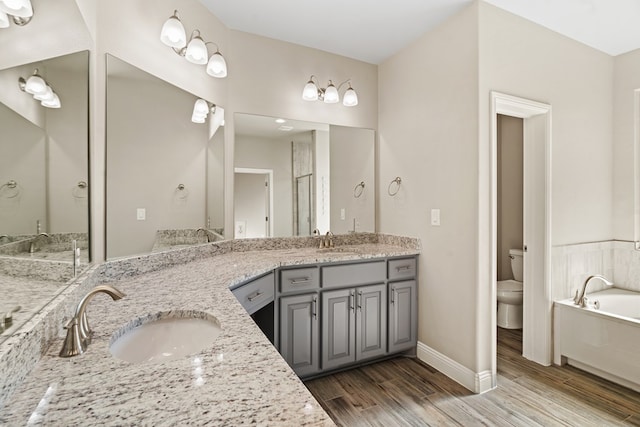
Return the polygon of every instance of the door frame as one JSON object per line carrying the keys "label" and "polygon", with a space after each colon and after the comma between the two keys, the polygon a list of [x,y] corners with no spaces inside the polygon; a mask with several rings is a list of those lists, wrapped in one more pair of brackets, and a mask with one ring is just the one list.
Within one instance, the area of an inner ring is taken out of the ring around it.
{"label": "door frame", "polygon": [[[268,205],[268,224],[267,226],[269,235],[267,237],[274,237],[273,205],[273,201],[274,197],[273,192],[273,170],[271,169],[247,168],[237,167],[234,169],[234,173],[254,174],[258,174],[267,175],[268,185],[267,184],[268,192],[268,197],[267,201]],[[234,223],[235,221],[235,212],[234,214]]]}
{"label": "door frame", "polygon": [[[543,206],[524,206],[530,212],[524,212],[525,219],[540,216],[543,222],[543,231],[537,235],[525,237],[535,241],[523,241],[524,247],[535,244],[538,256],[528,256],[525,252],[524,263],[525,273],[536,274],[543,282],[525,291],[523,306],[523,357],[546,366],[550,365],[552,360],[552,308],[553,300],[551,284],[551,198],[552,194],[551,179],[551,105],[498,92],[491,91],[490,168],[490,230],[489,245],[490,261],[491,307],[491,370],[493,387],[497,387],[497,225],[497,115],[500,114],[524,119],[523,135],[525,148],[532,143],[544,143],[544,164],[528,164],[526,157],[523,161],[524,168],[544,168],[544,194],[538,196]],[[531,141],[535,134],[542,135],[542,141]],[[524,198],[531,197],[525,193],[532,189],[525,189]],[[528,120],[534,117],[540,118],[544,120]]]}

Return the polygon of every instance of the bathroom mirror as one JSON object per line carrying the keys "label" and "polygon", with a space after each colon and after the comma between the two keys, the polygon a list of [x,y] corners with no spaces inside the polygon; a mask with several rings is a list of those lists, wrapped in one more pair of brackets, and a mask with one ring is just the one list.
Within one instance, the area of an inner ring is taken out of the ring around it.
{"label": "bathroom mirror", "polygon": [[375,134],[372,130],[240,113],[235,113],[234,118],[234,238],[308,236],[317,228],[322,234],[329,230],[335,233],[362,232],[375,232],[375,204],[374,173]]}
{"label": "bathroom mirror", "polygon": [[209,102],[210,112],[204,123],[192,123],[192,115],[197,97],[111,55],[107,55],[107,102],[106,245],[107,259],[147,253],[211,241],[221,240],[223,235],[223,165],[224,129],[215,114],[224,112],[222,108]]}
{"label": "bathroom mirror", "polygon": [[[0,317],[20,307],[12,316],[13,321],[8,325],[0,321],[0,342],[9,336],[60,292],[73,277],[73,241],[80,250],[81,269],[87,266],[89,258],[88,249],[88,195],[88,74],[89,52],[83,51],[6,69],[0,71],[0,199],[0,306]],[[26,81],[36,71],[59,96],[61,108],[46,108],[30,94],[22,91],[19,82],[21,78]]]}

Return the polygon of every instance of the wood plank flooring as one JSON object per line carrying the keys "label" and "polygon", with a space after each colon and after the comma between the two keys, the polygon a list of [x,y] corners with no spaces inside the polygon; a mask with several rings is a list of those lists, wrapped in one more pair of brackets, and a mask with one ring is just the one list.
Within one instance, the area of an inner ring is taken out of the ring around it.
{"label": "wood plank flooring", "polygon": [[309,381],[305,384],[338,426],[447,426],[451,425],[474,426],[640,426],[640,394],[572,367],[541,366],[522,358],[522,338],[520,330],[498,330],[498,388],[481,395],[474,394],[436,370],[416,359],[400,357]]}

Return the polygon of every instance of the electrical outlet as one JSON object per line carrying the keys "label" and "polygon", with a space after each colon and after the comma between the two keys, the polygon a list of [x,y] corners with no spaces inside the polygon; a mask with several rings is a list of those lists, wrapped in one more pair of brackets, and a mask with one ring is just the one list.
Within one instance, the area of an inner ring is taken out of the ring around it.
{"label": "electrical outlet", "polygon": [[346,218],[346,210],[345,208],[341,208],[340,213],[340,218],[341,220],[345,220]]}
{"label": "electrical outlet", "polygon": [[431,209],[431,225],[434,226],[440,226],[440,209]]}
{"label": "electrical outlet", "polygon": [[143,221],[146,220],[146,209],[144,208],[137,208],[137,212],[136,216],[137,220]]}

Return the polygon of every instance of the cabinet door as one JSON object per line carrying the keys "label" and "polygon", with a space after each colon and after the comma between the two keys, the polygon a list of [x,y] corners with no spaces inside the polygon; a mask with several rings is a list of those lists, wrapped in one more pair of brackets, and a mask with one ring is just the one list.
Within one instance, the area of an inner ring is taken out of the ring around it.
{"label": "cabinet door", "polygon": [[380,284],[356,288],[356,337],[357,341],[356,350],[356,359],[359,360],[381,356],[386,353],[387,339],[387,286],[384,284]]}
{"label": "cabinet door", "polygon": [[305,376],[317,372],[319,368],[319,358],[318,347],[319,341],[318,330],[318,293],[300,295],[280,298],[280,353],[298,376]]}
{"label": "cabinet door", "polygon": [[417,345],[417,290],[416,281],[412,280],[410,281],[395,282],[389,284],[389,345],[389,353],[411,349]]}
{"label": "cabinet door", "polygon": [[322,366],[323,370],[332,369],[356,361],[355,346],[355,292],[352,288],[343,290],[322,292]]}

